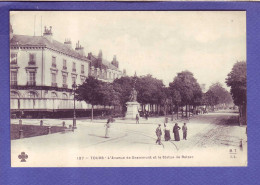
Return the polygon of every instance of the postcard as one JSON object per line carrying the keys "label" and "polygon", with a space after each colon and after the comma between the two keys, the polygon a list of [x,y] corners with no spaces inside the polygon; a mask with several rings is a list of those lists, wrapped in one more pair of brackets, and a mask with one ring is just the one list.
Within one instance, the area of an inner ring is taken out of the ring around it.
{"label": "postcard", "polygon": [[246,33],[246,11],[10,11],[10,119],[11,167],[202,167],[247,166],[247,136]]}

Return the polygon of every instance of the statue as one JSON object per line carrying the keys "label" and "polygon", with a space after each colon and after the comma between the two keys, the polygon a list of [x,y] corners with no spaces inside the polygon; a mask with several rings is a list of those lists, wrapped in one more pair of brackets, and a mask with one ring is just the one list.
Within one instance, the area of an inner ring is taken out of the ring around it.
{"label": "statue", "polygon": [[136,102],[137,100],[137,90],[136,92],[135,88],[133,88],[130,95],[129,100],[131,102]]}
{"label": "statue", "polygon": [[136,83],[137,79],[136,72],[133,79],[133,84],[131,92],[129,97],[129,101],[127,103],[126,101],[127,111],[125,117],[125,119],[136,119],[137,114],[139,117],[139,112],[138,112],[140,104],[137,101],[137,92],[135,88]]}

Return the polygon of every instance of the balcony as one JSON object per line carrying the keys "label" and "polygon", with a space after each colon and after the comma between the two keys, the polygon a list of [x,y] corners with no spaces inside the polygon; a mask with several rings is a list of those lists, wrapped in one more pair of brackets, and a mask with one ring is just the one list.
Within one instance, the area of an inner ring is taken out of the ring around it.
{"label": "balcony", "polygon": [[62,87],[64,88],[68,88],[68,85],[67,84],[63,84]]}
{"label": "balcony", "polygon": [[36,64],[36,62],[34,61],[29,61],[28,64],[30,66],[35,66]]}
{"label": "balcony", "polygon": [[73,67],[72,72],[76,72],[76,68],[74,68]]}
{"label": "balcony", "polygon": [[67,70],[67,67],[65,66],[63,66],[63,70]]}
{"label": "balcony", "polygon": [[10,64],[13,65],[17,65],[17,61],[15,60],[13,60],[13,62],[12,60]]}
{"label": "balcony", "polygon": [[57,87],[57,83],[53,83],[53,81],[51,85],[53,87]]}
{"label": "balcony", "polygon": [[36,86],[36,82],[34,81],[28,81],[27,84],[27,86]]}

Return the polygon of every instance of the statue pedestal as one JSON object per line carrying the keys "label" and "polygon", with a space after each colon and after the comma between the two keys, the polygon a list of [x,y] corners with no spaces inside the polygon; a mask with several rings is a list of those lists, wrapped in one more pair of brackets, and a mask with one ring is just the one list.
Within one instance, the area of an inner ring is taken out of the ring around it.
{"label": "statue pedestal", "polygon": [[140,115],[139,114],[138,110],[139,108],[140,103],[139,105],[139,103],[135,101],[136,102],[128,102],[126,103],[127,107],[127,111],[125,117],[125,119],[136,119],[136,114]]}

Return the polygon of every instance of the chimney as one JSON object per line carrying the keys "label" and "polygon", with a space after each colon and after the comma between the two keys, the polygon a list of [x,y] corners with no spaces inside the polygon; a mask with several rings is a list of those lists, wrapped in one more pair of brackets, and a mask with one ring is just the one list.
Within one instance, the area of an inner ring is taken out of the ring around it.
{"label": "chimney", "polygon": [[76,44],[76,48],[75,49],[80,55],[85,56],[84,47],[81,46],[79,42],[79,40]]}
{"label": "chimney", "polygon": [[10,25],[10,29],[9,27],[10,31],[9,29],[10,35],[10,41],[13,37],[13,31],[11,23]]}
{"label": "chimney", "polygon": [[87,57],[90,61],[92,58],[92,52],[90,52],[89,54],[88,52],[88,57]]}
{"label": "chimney", "polygon": [[102,50],[100,50],[98,55],[98,59],[101,59],[102,61]]}
{"label": "chimney", "polygon": [[65,39],[65,40],[64,44],[70,48],[71,50],[72,48],[72,44],[70,39]]}
{"label": "chimney", "polygon": [[43,36],[49,40],[51,43],[52,41],[52,37],[53,35],[52,30],[52,26],[49,27],[49,30],[45,25],[44,30]]}

